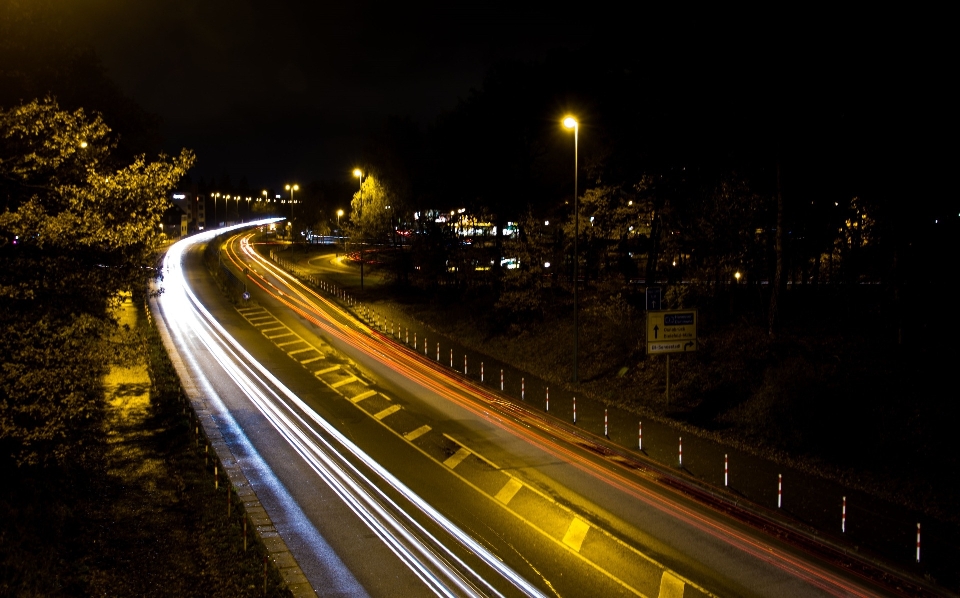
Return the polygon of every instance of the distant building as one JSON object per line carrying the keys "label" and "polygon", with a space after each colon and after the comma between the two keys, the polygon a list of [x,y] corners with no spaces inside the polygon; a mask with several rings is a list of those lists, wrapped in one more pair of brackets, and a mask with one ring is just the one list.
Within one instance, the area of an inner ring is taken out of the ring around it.
{"label": "distant building", "polygon": [[[177,234],[172,237],[178,238],[206,230],[206,197],[197,193],[182,191],[175,191],[171,196],[171,204],[176,207],[184,217],[175,223],[165,219],[164,224],[167,233],[167,226],[174,226],[178,227]],[[176,219],[171,214],[170,219]]]}

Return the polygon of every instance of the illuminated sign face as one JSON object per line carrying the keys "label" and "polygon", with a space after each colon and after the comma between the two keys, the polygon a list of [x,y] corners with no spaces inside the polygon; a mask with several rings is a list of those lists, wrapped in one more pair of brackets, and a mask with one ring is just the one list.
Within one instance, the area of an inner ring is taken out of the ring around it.
{"label": "illuminated sign face", "polygon": [[175,199],[184,199],[186,198],[185,194],[174,194],[173,197]]}

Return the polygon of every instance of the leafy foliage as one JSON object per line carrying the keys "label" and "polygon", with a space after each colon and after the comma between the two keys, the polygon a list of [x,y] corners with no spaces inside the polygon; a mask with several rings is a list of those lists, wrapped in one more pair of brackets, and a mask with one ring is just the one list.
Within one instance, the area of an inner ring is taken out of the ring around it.
{"label": "leafy foliage", "polygon": [[99,380],[109,348],[106,341],[114,324],[107,310],[121,291],[142,288],[163,237],[159,222],[167,204],[166,195],[194,162],[193,154],[185,149],[179,157],[147,161],[142,155],[126,166],[114,164],[115,141],[100,116],[89,116],[82,110],[64,111],[49,97],[0,112],[0,259],[0,356],[3,364],[0,379],[0,449],[19,463],[61,462],[80,455],[101,415]]}

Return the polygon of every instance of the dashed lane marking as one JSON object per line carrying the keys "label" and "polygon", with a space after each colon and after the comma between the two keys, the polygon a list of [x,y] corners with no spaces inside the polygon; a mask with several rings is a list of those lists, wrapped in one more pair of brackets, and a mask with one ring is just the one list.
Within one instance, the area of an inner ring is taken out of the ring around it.
{"label": "dashed lane marking", "polygon": [[282,348],[283,347],[292,345],[300,343],[306,343],[306,341],[302,341],[304,340],[298,338],[298,340],[283,342],[285,343],[278,343],[277,346]]}
{"label": "dashed lane marking", "polygon": [[414,430],[403,435],[403,436],[407,441],[412,442],[421,436],[425,434],[431,430],[431,427],[428,425],[423,425],[418,428]]}
{"label": "dashed lane marking", "polygon": [[498,492],[495,497],[499,501],[504,504],[507,505],[521,488],[523,487],[523,483],[516,479],[511,477],[503,487]]}
{"label": "dashed lane marking", "polygon": [[324,369],[318,370],[314,372],[314,376],[319,376],[336,371],[340,369],[340,365],[335,365]]}
{"label": "dashed lane marking", "polygon": [[443,463],[446,466],[451,469],[454,469],[458,465],[472,453],[468,449],[461,447],[452,455],[446,459]]}
{"label": "dashed lane marking", "polygon": [[287,333],[275,335],[265,335],[268,339],[273,341],[273,340],[290,336],[296,336],[294,332],[289,332]]}
{"label": "dashed lane marking", "polygon": [[368,390],[353,397],[348,400],[354,403],[358,403],[361,401],[377,394],[377,392],[373,390]]}
{"label": "dashed lane marking", "polygon": [[386,417],[400,410],[402,407],[399,405],[394,404],[373,415],[378,420],[382,420]]}
{"label": "dashed lane marking", "polygon": [[[316,349],[311,346],[306,347],[308,348],[293,350],[295,351],[290,351],[287,353],[289,356],[293,356],[293,355],[311,351],[316,351]],[[300,364],[304,363],[301,360]]]}
{"label": "dashed lane marking", "polygon": [[274,328],[264,329],[260,331],[264,333],[264,334],[268,332],[272,332],[276,331],[287,330],[287,327],[282,325]]}
{"label": "dashed lane marking", "polygon": [[664,570],[662,574],[658,598],[683,598],[685,586],[684,581],[672,574],[669,570]]}
{"label": "dashed lane marking", "polygon": [[352,376],[328,385],[332,388],[335,389],[339,387],[350,383],[359,380],[354,376]]}
{"label": "dashed lane marking", "polygon": [[307,359],[299,362],[302,366],[303,365],[324,359],[324,356],[321,354],[320,356]]}
{"label": "dashed lane marking", "polygon": [[589,524],[579,518],[574,518],[567,530],[563,538],[562,542],[574,550],[574,551],[579,552],[584,539],[590,528]]}

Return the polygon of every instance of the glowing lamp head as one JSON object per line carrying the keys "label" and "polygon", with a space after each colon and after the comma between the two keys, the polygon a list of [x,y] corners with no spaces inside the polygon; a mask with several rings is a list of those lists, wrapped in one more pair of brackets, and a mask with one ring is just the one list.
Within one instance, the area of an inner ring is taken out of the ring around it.
{"label": "glowing lamp head", "polygon": [[741,273],[738,271],[736,272],[735,272],[734,276],[737,281],[739,281],[741,277]]}
{"label": "glowing lamp head", "polygon": [[337,211],[338,218],[339,216],[343,216],[344,213],[342,209],[341,209]]}
{"label": "glowing lamp head", "polygon": [[355,168],[353,171],[353,176],[360,178],[362,177],[362,172],[359,168]]}
{"label": "glowing lamp head", "polygon": [[573,116],[568,116],[563,119],[563,126],[569,129],[574,129],[578,126],[578,122]]}

